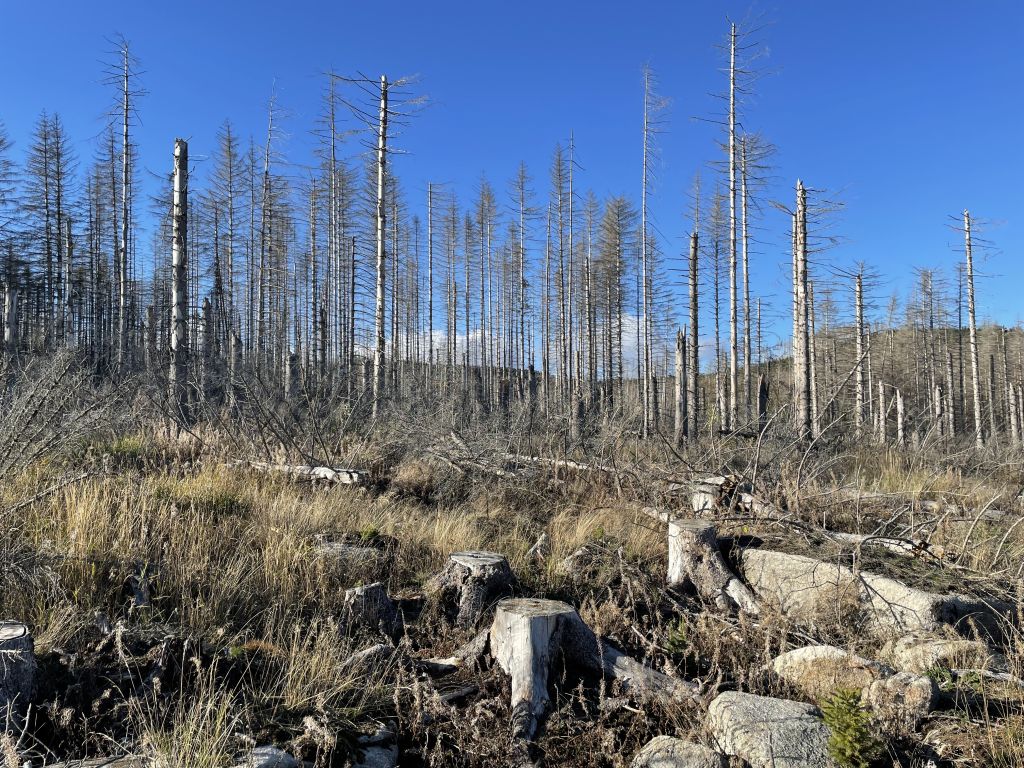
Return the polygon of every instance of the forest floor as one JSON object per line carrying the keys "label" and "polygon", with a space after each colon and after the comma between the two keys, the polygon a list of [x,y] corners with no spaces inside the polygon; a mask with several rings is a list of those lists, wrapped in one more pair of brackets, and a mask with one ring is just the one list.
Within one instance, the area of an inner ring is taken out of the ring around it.
{"label": "forest floor", "polygon": [[[660,765],[634,757],[653,737],[665,735],[728,751],[708,712],[718,693],[734,690],[813,704],[825,711],[836,765],[1024,765],[1024,641],[1020,635],[1022,555],[1020,464],[963,458],[940,460],[878,449],[828,458],[801,452],[777,461],[741,493],[721,492],[710,508],[693,512],[692,482],[735,466],[735,459],[690,466],[665,449],[603,465],[571,466],[514,460],[470,434],[415,439],[396,430],[345,443],[346,466],[366,472],[358,485],[307,482],[242,461],[212,435],[172,440],[151,429],[94,441],[71,455],[36,461],[0,485],[4,522],[3,617],[25,623],[34,637],[36,672],[31,704],[22,727],[9,726],[0,753],[8,765],[47,765],[75,758],[127,755],[155,765],[200,767],[242,764],[255,747],[273,746],[314,765],[493,766],[516,760],[555,766]],[[507,596],[544,597],[570,604],[599,638],[668,678],[695,683],[696,694],[684,700],[637,695],[609,677],[583,668],[568,654],[555,663],[547,685],[551,701],[525,751],[512,749],[510,680],[484,643],[499,598]],[[930,614],[923,623],[881,621],[838,597],[794,607],[788,586],[753,576],[744,554],[752,549],[797,555],[857,574],[879,574],[938,595],[953,593],[994,607],[968,616]],[[724,609],[685,582],[667,588],[668,519],[699,516],[714,523],[725,560],[758,597],[757,613]],[[850,687],[841,673],[825,685],[782,669],[775,659],[797,649],[823,644],[879,665],[881,680],[906,667],[932,687],[927,705],[860,703],[840,695]],[[436,579],[455,551],[489,551],[506,556],[515,578],[467,624],[458,625]],[[354,614],[349,590],[380,581],[397,609],[398,621],[365,622]],[[899,637],[950,643],[920,662],[898,657]],[[840,533],[884,537],[844,541]]]}

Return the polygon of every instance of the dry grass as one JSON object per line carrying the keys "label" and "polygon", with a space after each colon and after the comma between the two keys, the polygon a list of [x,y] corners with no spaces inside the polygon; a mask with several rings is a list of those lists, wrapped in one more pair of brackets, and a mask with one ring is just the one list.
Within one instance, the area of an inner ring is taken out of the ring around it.
{"label": "dry grass", "polygon": [[[40,498],[7,523],[9,551],[26,553],[18,588],[0,591],[0,610],[31,624],[40,654],[73,647],[95,631],[96,611],[127,626],[177,633],[202,650],[199,666],[176,677],[178,688],[131,700],[131,736],[162,766],[222,766],[241,747],[240,734],[259,733],[264,739],[313,744],[305,756],[323,761],[345,753],[352,738],[384,721],[398,725],[404,743],[426,765],[485,765],[501,751],[506,681],[492,671],[466,673],[457,683],[480,689],[455,707],[397,662],[370,670],[349,669],[343,662],[375,639],[342,631],[338,625],[344,590],[377,574],[349,572],[318,552],[318,541],[325,538],[394,539],[393,563],[381,573],[391,594],[405,598],[414,615],[425,584],[453,551],[480,549],[504,552],[528,593],[571,600],[594,629],[660,670],[701,680],[709,692],[718,684],[770,695],[800,697],[767,671],[775,655],[808,642],[831,642],[870,657],[880,643],[840,620],[807,628],[767,609],[759,618],[728,618],[704,609],[690,596],[664,592],[665,531],[638,508],[649,503],[680,504],[636,478],[674,478],[680,470],[671,457],[651,447],[604,451],[600,460],[626,467],[616,485],[610,477],[545,470],[526,478],[468,477],[423,456],[417,445],[354,437],[338,449],[373,476],[372,488],[316,488],[226,465],[229,450],[205,433],[205,444],[172,442],[150,430],[98,442],[92,454],[108,454],[105,471]],[[780,505],[782,520],[722,520],[720,534],[757,537],[771,547],[839,558],[808,531],[824,523],[834,530],[889,532],[922,522],[913,502],[934,498],[964,506],[1009,502],[1014,490],[1009,469],[966,467],[890,452],[869,452],[809,466],[797,455],[772,465],[770,495]],[[701,708],[660,711],[601,710],[611,691],[566,676],[540,745],[552,762],[620,765],[650,736],[671,732],[707,742]],[[991,588],[1014,581],[1024,550],[1024,529],[1010,520],[960,524],[937,520],[927,534],[960,555],[956,564],[910,561],[865,550],[858,565],[944,588]],[[1024,746],[1024,693],[1001,691],[1002,701],[957,749],[990,755],[992,765],[1019,765]],[[448,656],[466,636],[442,625],[428,607],[401,641],[403,651],[420,656]],[[52,481],[53,465],[39,461],[0,485],[0,497],[7,504],[30,496]],[[856,505],[838,499],[835,488],[852,485],[889,495],[878,503]],[[1024,675],[1024,641],[1012,632],[1004,651],[1014,674]],[[131,586],[141,567],[151,576],[151,604],[135,606]],[[558,567],[564,559],[583,549],[590,559],[583,576]],[[539,565],[526,552],[543,532],[549,536],[550,556]],[[714,468],[745,461],[718,446]],[[951,710],[959,717],[979,718],[977,703]],[[320,731],[301,742],[311,717]]]}

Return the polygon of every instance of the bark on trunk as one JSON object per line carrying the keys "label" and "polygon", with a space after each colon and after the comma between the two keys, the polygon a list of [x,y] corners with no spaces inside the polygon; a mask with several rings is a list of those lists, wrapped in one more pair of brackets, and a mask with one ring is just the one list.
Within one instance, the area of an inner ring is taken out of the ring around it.
{"label": "bark on trunk", "polygon": [[668,531],[669,542],[668,585],[673,586],[692,585],[701,597],[713,603],[721,611],[740,611],[753,614],[759,613],[757,602],[750,590],[731,571],[718,546],[715,526],[706,520],[678,519],[669,522]]}
{"label": "bark on trunk", "polygon": [[188,201],[188,145],[184,139],[175,139],[174,154],[173,211],[172,236],[172,315],[170,387],[171,401],[175,410],[174,416],[180,421],[187,421],[188,401],[187,381],[188,377],[189,334],[188,321],[187,219]]}
{"label": "bark on trunk", "polygon": [[443,609],[458,627],[473,627],[478,621],[492,602],[511,593],[515,582],[515,578],[506,558],[500,554],[479,551],[453,552],[446,567],[433,581],[433,587],[437,592]]}

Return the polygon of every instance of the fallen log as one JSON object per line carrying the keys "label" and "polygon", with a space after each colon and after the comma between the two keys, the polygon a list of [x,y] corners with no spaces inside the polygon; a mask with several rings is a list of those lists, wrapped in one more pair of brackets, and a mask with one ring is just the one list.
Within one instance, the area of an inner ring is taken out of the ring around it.
{"label": "fallen log", "polygon": [[250,461],[245,464],[254,469],[269,473],[282,473],[297,481],[320,482],[329,484],[360,485],[366,482],[368,475],[364,471],[339,467],[333,467],[321,465],[300,465],[278,464]]}

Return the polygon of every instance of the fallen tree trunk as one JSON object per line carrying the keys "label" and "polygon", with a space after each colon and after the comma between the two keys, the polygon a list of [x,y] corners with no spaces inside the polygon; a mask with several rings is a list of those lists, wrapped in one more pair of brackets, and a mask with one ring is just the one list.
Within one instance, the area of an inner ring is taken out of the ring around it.
{"label": "fallen tree trunk", "polygon": [[359,485],[364,484],[367,479],[367,473],[363,471],[338,467],[332,467],[321,465],[301,465],[275,464],[249,461],[246,465],[254,469],[269,473],[283,473],[298,481],[321,482],[330,484]]}

